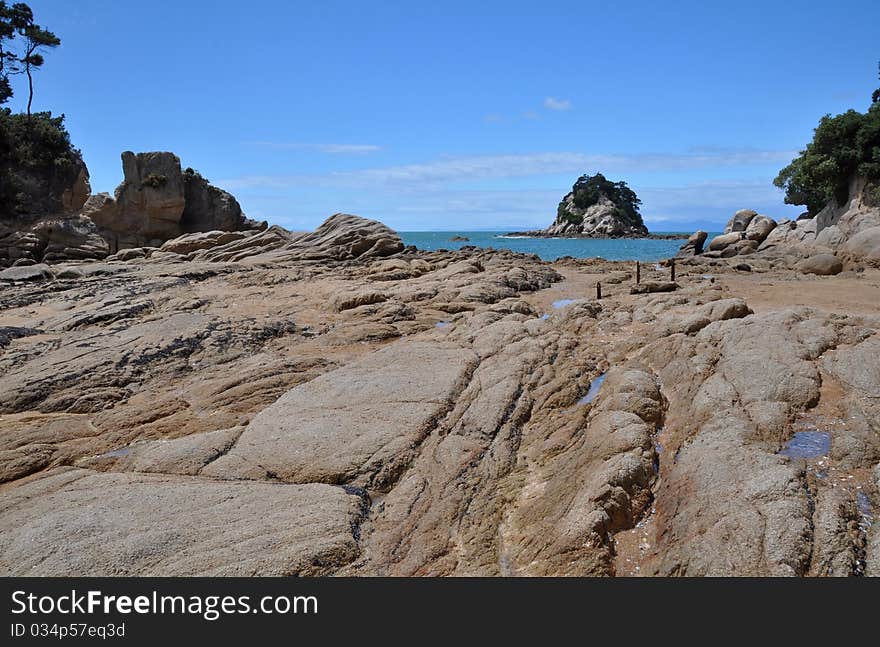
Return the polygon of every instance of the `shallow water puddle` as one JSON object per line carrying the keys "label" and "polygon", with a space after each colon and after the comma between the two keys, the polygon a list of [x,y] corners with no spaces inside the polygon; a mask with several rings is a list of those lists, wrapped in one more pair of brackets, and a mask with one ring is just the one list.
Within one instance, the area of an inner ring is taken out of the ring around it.
{"label": "shallow water puddle", "polygon": [[587,393],[576,402],[578,406],[590,403],[597,397],[601,387],[606,377],[606,373],[603,373],[593,380]]}
{"label": "shallow water puddle", "polygon": [[856,495],[856,502],[861,518],[859,526],[863,531],[867,531],[873,523],[874,517],[873,517],[871,500],[866,493],[859,491]]}
{"label": "shallow water puddle", "polygon": [[545,321],[549,319],[550,315],[546,313],[543,314],[538,318]]}
{"label": "shallow water puddle", "polygon": [[125,456],[129,454],[132,448],[127,446],[99,455],[99,458],[115,458]]}
{"label": "shallow water puddle", "polygon": [[451,322],[445,321],[440,321],[435,324],[435,327],[441,329],[449,326]]}
{"label": "shallow water puddle", "polygon": [[552,303],[553,308],[560,309],[565,307],[573,303],[575,299],[566,298],[564,299],[557,300]]}
{"label": "shallow water puddle", "polygon": [[793,459],[811,459],[826,455],[830,452],[831,440],[831,435],[827,432],[813,431],[802,431],[795,432],[793,436],[778,453]]}

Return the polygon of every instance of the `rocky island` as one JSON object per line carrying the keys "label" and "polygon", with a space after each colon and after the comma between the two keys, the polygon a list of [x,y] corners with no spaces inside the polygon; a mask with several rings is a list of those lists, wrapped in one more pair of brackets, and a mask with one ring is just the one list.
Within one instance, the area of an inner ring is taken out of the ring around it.
{"label": "rocky island", "polygon": [[[659,237],[650,235],[639,212],[640,200],[625,182],[611,182],[600,173],[593,175],[582,175],[558,204],[555,222],[544,230],[517,232],[511,232],[508,236],[586,238],[640,238]],[[678,235],[664,235],[659,238],[684,238]]]}

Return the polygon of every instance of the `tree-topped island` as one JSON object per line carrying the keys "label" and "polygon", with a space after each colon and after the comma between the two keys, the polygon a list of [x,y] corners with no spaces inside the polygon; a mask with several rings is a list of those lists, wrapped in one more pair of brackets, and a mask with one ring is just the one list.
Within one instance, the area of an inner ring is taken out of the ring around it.
{"label": "tree-topped island", "polygon": [[572,187],[571,191],[564,196],[558,205],[556,218],[553,224],[544,230],[523,232],[517,232],[512,234],[539,237],[605,238],[642,238],[650,236],[639,212],[641,202],[634,191],[624,182],[611,182],[601,172],[594,175],[581,175]]}

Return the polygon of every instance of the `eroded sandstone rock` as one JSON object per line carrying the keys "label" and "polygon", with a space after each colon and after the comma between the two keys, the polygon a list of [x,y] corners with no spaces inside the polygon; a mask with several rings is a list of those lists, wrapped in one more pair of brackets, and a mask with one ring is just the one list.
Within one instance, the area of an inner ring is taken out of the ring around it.
{"label": "eroded sandstone rock", "polygon": [[357,540],[354,534],[362,515],[363,499],[340,488],[317,484],[299,486],[249,482],[225,483],[199,478],[123,473],[98,473],[87,470],[59,468],[6,492],[0,501],[0,573],[24,576],[89,574],[95,576],[276,575],[319,575],[348,562],[357,554]]}
{"label": "eroded sandstone rock", "polygon": [[457,392],[464,387],[474,364],[474,356],[461,348],[412,343],[398,343],[368,356],[358,363],[329,373],[291,391],[251,421],[232,450],[202,471],[206,475],[259,479],[268,477],[288,482],[344,483],[381,488],[393,481],[412,459],[413,450],[431,430]]}

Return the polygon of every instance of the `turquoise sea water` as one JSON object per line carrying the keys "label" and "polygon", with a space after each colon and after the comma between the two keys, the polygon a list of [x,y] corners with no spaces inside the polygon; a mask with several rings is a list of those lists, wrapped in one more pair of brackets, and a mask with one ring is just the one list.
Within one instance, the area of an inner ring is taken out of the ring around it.
{"label": "turquoise sea water", "polygon": [[[406,245],[414,245],[420,249],[431,251],[439,249],[458,249],[466,245],[483,247],[504,248],[519,252],[536,254],[544,260],[552,261],[564,256],[579,258],[588,258],[599,257],[609,260],[635,260],[653,262],[674,256],[684,241],[679,239],[667,240],[645,239],[586,239],[507,237],[504,232],[466,232],[444,231],[442,232],[398,232]],[[450,241],[455,235],[467,237],[469,241]]]}

